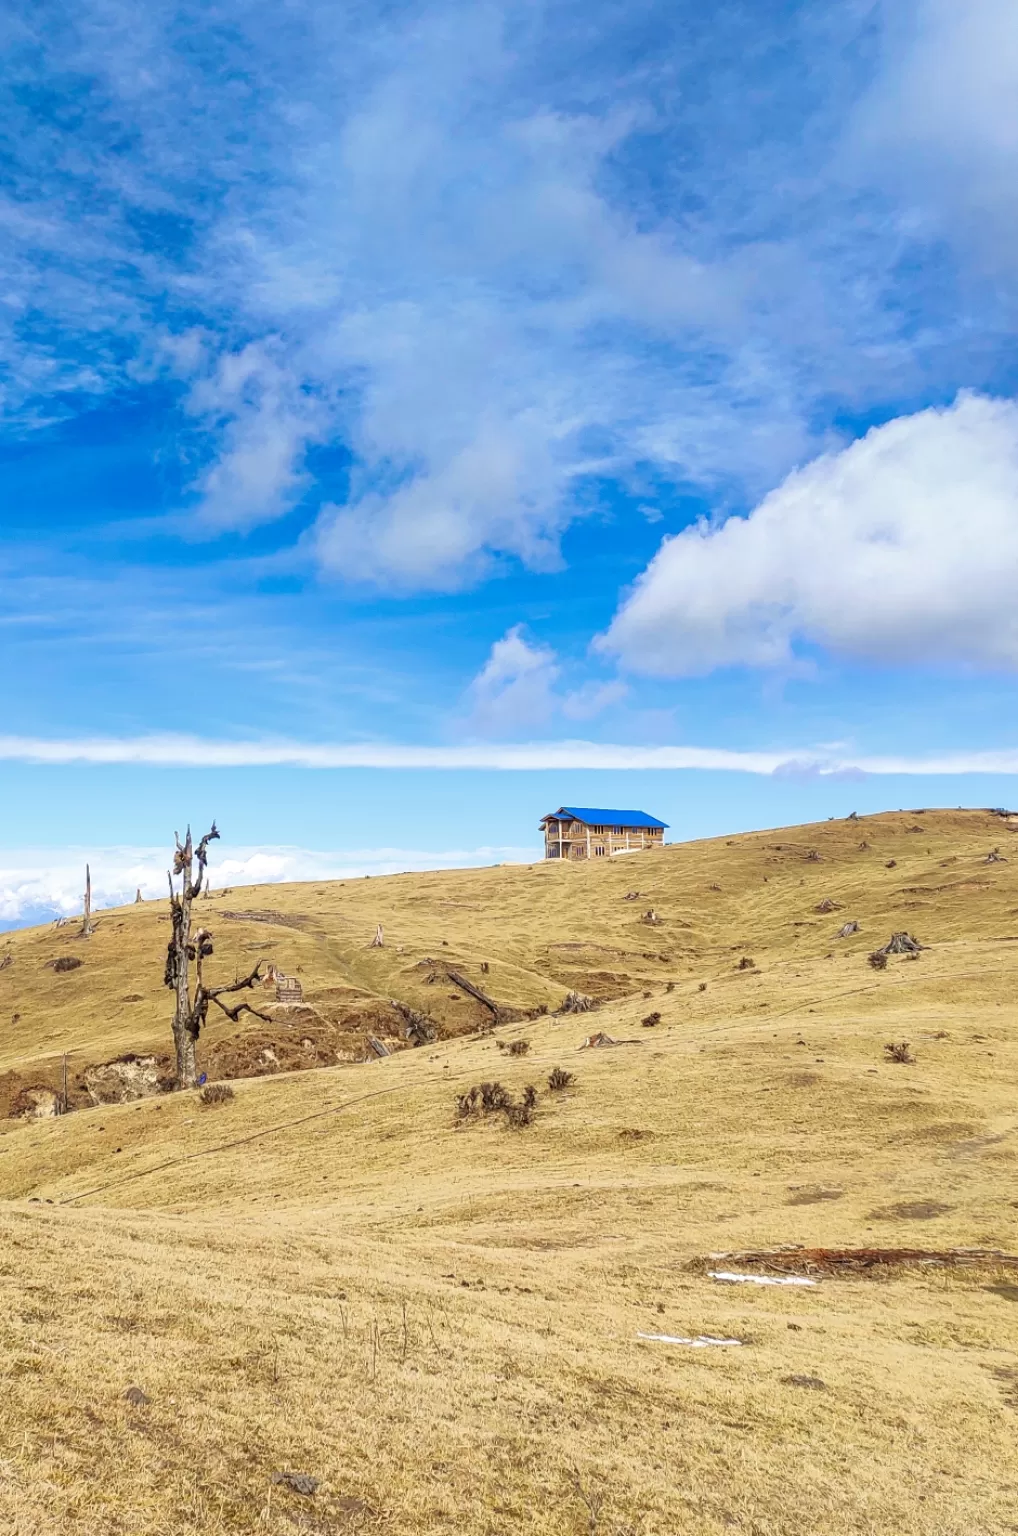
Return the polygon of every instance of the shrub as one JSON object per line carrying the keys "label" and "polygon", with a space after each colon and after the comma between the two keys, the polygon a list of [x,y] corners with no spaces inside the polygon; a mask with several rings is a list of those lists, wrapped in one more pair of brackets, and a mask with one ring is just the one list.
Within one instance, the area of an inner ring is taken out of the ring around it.
{"label": "shrub", "polygon": [[661,1016],[660,1012],[655,1011],[644,1017],[641,1022],[643,1027],[655,1027],[661,1020]]}
{"label": "shrub", "polygon": [[511,1042],[507,1047],[509,1056],[522,1056],[528,1053],[530,1048],[530,1041],[519,1039]]}
{"label": "shrub", "polygon": [[512,1102],[505,1106],[506,1121],[509,1128],[516,1129],[522,1128],[532,1123],[534,1115],[534,1107],[524,1102]]}
{"label": "shrub", "polygon": [[574,1074],[556,1066],[551,1072],[548,1079],[548,1086],[551,1091],[556,1092],[564,1090],[574,1081]]}
{"label": "shrub", "polygon": [[477,1112],[480,1100],[479,1089],[475,1085],[467,1093],[457,1096],[457,1116],[461,1119],[467,1119]]}
{"label": "shrub", "polygon": [[751,958],[747,956],[743,956],[738,963],[737,969],[743,971],[751,969],[755,969],[755,961]]}
{"label": "shrub", "polygon": [[868,957],[868,961],[871,967],[877,970],[882,970],[887,968],[888,960],[887,954],[880,950],[871,953]]}
{"label": "shrub", "polygon": [[456,1103],[456,1115],[460,1121],[475,1117],[501,1113],[505,1115],[507,1126],[513,1129],[518,1129],[530,1124],[533,1120],[538,1100],[537,1089],[529,1084],[524,1090],[520,1101],[516,1100],[502,1084],[486,1082],[475,1086],[466,1093],[458,1096]]}
{"label": "shrub", "polygon": [[233,1100],[235,1096],[233,1088],[227,1083],[207,1083],[201,1089],[199,1095],[199,1103],[206,1108],[219,1106]]}
{"label": "shrub", "polygon": [[896,1043],[889,1043],[884,1046],[885,1055],[889,1061],[901,1064],[912,1064],[915,1060],[908,1042],[903,1041]]}
{"label": "shrub", "polygon": [[674,991],[675,985],[675,981],[670,981],[666,983],[665,991],[669,993]]}

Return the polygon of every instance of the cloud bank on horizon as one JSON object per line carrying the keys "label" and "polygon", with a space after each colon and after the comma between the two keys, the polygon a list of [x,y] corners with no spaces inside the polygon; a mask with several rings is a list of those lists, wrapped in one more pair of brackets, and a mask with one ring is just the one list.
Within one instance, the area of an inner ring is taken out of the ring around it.
{"label": "cloud bank on horizon", "polygon": [[866,740],[852,762],[1009,761],[1018,632],[1011,595],[1018,566],[1018,12],[1005,0],[739,0],[721,10],[646,0],[621,8],[602,0],[398,0],[388,8],[242,0],[212,10],[178,0],[62,0],[45,10],[14,0],[0,24],[7,65],[0,91],[7,155],[1,181],[0,425],[7,451],[0,584],[11,732],[45,742],[124,743],[172,730],[207,741],[405,742],[471,762],[479,739],[510,755],[583,734],[600,753],[706,742],[704,763],[760,753],[771,771],[815,739]]}
{"label": "cloud bank on horizon", "polygon": [[[0,930],[59,920],[82,913],[85,862],[91,870],[93,907],[96,912],[134,902],[139,891],[144,901],[165,899],[167,887],[167,851],[155,848],[112,847],[95,849],[24,849],[0,856]],[[539,848],[487,847],[433,851],[395,848],[360,849],[332,852],[286,847],[243,848],[226,845],[210,871],[211,889],[222,890],[237,885],[342,880],[422,870],[471,867],[501,863],[525,862],[540,855]]]}

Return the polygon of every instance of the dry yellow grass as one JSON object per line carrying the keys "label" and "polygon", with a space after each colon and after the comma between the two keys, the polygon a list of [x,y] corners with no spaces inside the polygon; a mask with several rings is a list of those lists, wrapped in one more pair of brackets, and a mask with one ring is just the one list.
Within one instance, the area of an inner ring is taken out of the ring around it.
{"label": "dry yellow grass", "polygon": [[[813,1291],[719,1285],[688,1262],[713,1251],[781,1243],[1018,1248],[1018,946],[1018,862],[983,864],[990,847],[1018,848],[1008,825],[981,812],[876,817],[682,847],[595,866],[498,869],[231,893],[224,906],[302,918],[300,928],[210,918],[222,967],[249,966],[252,943],[303,975],[310,1001],[334,988],[427,1006],[453,1037],[376,1062],[236,1081],[234,1100],[204,1110],[193,1093],[89,1110],[53,1121],[1,1121],[0,1530],[28,1533],[352,1532],[642,1536],[1000,1533],[1018,1530],[1018,1272],[1004,1267],[889,1272],[878,1278],[824,1279]],[[97,1061],[124,1050],[165,1048],[166,998],[158,984],[165,929],[154,907],[103,915],[97,936],[75,948],[66,930],[11,936],[12,963],[0,975],[4,1070],[41,1081],[65,1048]],[[520,1021],[484,1037],[462,1034],[450,988],[422,981],[427,957],[447,958],[507,1004],[557,1003],[570,984],[631,989],[594,1014]],[[489,1078],[542,1089],[533,1125],[513,1132],[500,1120],[456,1123],[456,1092]],[[875,973],[864,957],[902,927],[931,947]],[[638,1340],[639,1332],[740,1337],[743,1348],[695,1350]],[[641,1043],[598,1052],[577,1049],[593,1028]],[[311,1498],[270,1480],[287,1468],[322,1480]],[[80,970],[55,976],[44,961],[70,951],[85,959]],[[887,1062],[884,1043],[908,1039],[915,1064]],[[563,1094],[543,1086],[557,1063],[576,1075]],[[496,1041],[529,1040],[529,1054],[509,1060]],[[376,920],[386,924],[386,949],[367,949]],[[863,926],[853,939],[832,938],[848,918]],[[151,1400],[133,1407],[121,1395],[134,1384]]]}

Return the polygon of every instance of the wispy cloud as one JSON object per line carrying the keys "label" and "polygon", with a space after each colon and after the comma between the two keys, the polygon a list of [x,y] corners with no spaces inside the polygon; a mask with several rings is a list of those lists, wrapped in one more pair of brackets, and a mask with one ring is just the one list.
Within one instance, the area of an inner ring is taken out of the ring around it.
{"label": "wispy cloud", "polygon": [[850,772],[878,775],[1018,774],[1018,749],[940,752],[924,756],[853,754],[847,750],[803,749],[749,751],[689,746],[644,746],[572,741],[522,743],[480,742],[449,746],[428,746],[375,743],[325,744],[273,740],[246,742],[207,740],[192,736],[152,735],[143,737],[60,740],[0,736],[0,761],[52,764],[88,763],[231,768],[282,766],[309,769],[343,769],[347,768],[536,771],[565,769],[730,771],[755,774],[800,773],[843,776]]}
{"label": "wispy cloud", "polygon": [[[44,15],[24,0],[7,11],[6,120],[16,169],[0,218],[10,255],[0,330],[8,418],[28,422],[168,378],[177,392],[174,423],[201,427],[195,518],[205,531],[241,532],[279,517],[303,498],[308,552],[334,577],[402,590],[457,588],[509,558],[541,571],[555,568],[563,529],[590,510],[593,481],[670,488],[698,485],[724,505],[759,496],[818,448],[839,409],[876,408],[920,385],[953,392],[1013,331],[1014,272],[996,265],[990,286],[969,239],[943,271],[941,228],[924,215],[944,202],[931,167],[941,164],[942,110],[951,105],[964,164],[993,160],[986,198],[1010,197],[1013,143],[1006,125],[1015,24],[1005,0],[915,0],[904,31],[891,6],[791,7],[767,15],[768,48],[746,49],[746,12],[675,6],[422,0],[379,11],[302,1],[283,7],[242,0],[229,22],[170,0],[92,0]],[[906,218],[885,170],[909,144],[924,158]],[[353,459],[348,485],[315,476],[306,449],[340,444]],[[862,45],[875,19],[881,40],[875,72]],[[55,79],[68,110],[40,109]],[[940,71],[965,92],[930,91]],[[977,88],[992,62],[992,106]],[[87,115],[72,110],[75,86],[89,102]],[[934,245],[938,271],[921,279]]]}

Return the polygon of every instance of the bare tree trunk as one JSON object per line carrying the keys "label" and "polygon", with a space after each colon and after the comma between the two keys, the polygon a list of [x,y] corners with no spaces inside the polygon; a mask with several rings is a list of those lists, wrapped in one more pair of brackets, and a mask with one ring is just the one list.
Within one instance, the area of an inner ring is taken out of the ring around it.
{"label": "bare tree trunk", "polygon": [[91,919],[91,891],[90,868],[86,863],[86,880],[84,898],[84,913],[82,927],[80,931],[80,937],[90,937],[94,931]]}
{"label": "bare tree trunk", "polygon": [[[213,953],[212,934],[201,926],[191,935],[191,909],[193,901],[200,896],[208,858],[208,844],[220,836],[214,822],[211,830],[194,847],[189,827],[183,845],[177,835],[173,870],[169,875],[172,933],[168,946],[164,982],[176,994],[172,1026],[176,1057],[176,1086],[181,1089],[197,1085],[197,1041],[211,1001],[235,1022],[243,1010],[269,1022],[267,1016],[243,1002],[231,1008],[221,1000],[221,995],[253,987],[260,978],[260,961],[249,975],[226,985],[206,987],[203,980],[203,960]],[[193,999],[190,988],[190,966],[193,962],[195,966],[195,989]],[[182,876],[179,895],[174,886],[174,875]],[[199,867],[194,878],[194,864]]]}

